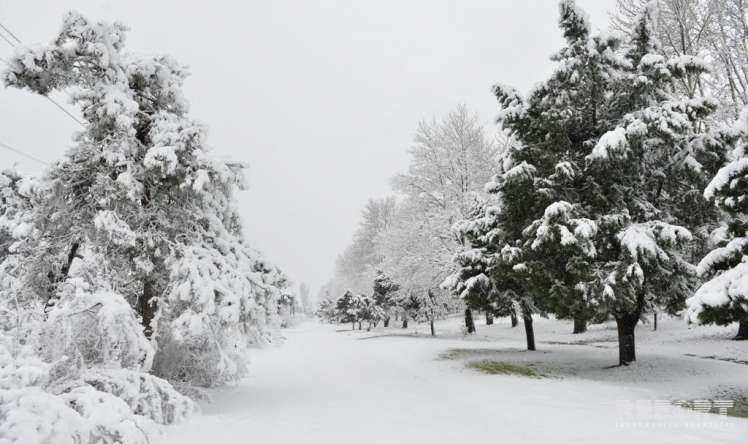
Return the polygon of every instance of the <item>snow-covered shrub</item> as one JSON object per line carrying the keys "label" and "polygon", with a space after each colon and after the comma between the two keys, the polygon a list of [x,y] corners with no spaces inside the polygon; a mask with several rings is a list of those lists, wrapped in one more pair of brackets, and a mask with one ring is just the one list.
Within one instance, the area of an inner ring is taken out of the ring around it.
{"label": "snow-covered shrub", "polygon": [[18,329],[13,322],[0,329],[0,442],[17,443],[42,442],[100,443],[147,443],[159,430],[158,426],[180,422],[196,410],[196,405],[191,399],[179,393],[166,381],[146,373],[153,355],[153,349],[132,309],[122,296],[110,290],[92,288],[92,284],[85,279],[90,262],[77,267],[68,281],[62,285],[59,302],[45,320],[31,316],[32,311],[42,313],[40,304],[14,307],[17,316],[23,317],[25,329]]}
{"label": "snow-covered shrub", "polygon": [[34,385],[12,388],[1,388],[0,393],[0,443],[15,443],[20,444],[41,442],[68,443],[130,443],[137,444],[150,442],[149,437],[158,433],[158,425],[145,416],[135,414],[125,401],[111,394],[97,390],[89,385],[83,384],[58,395],[46,391],[43,387]]}
{"label": "snow-covered shrub", "polygon": [[155,357],[152,370],[154,374],[174,382],[191,386],[208,387],[221,385],[233,382],[245,376],[248,370],[246,353],[247,345],[239,338],[239,334],[229,334],[229,330],[222,330],[220,336],[212,336],[218,327],[208,321],[200,322],[211,331],[210,335],[181,336],[175,337],[172,331],[166,329],[158,334],[159,353]]}
{"label": "snow-covered shrub", "polygon": [[42,442],[69,443],[146,443],[161,430],[158,426],[180,422],[197,409],[194,402],[174,390],[168,382],[136,370],[123,369],[115,366],[85,368],[82,361],[63,356],[51,363],[34,355],[36,344],[13,350],[7,347],[7,336],[0,333],[0,397],[0,443],[16,443],[20,444]]}
{"label": "snow-covered shrub", "polygon": [[191,399],[178,392],[171,384],[160,378],[138,371],[128,369],[95,367],[86,371],[82,376],[84,382],[99,391],[109,393],[124,401],[136,415],[144,416],[158,424],[166,425],[181,422],[196,411],[196,405]]}
{"label": "snow-covered shrub", "polygon": [[248,347],[273,341],[279,325],[276,309],[285,277],[276,269],[267,265],[257,252],[227,236],[213,238],[210,245],[194,245],[185,247],[167,264],[171,267],[170,286],[162,300],[155,337],[158,344],[158,351],[153,369],[154,373],[172,381],[202,386],[213,386],[235,381],[247,374],[246,355]]}
{"label": "snow-covered shrub", "polygon": [[42,350],[47,361],[52,362],[67,357],[80,357],[86,366],[101,365],[115,365],[125,368],[149,371],[154,353],[153,348],[143,334],[142,327],[131,307],[121,295],[111,290],[90,290],[90,284],[85,283],[80,277],[76,276],[71,278],[63,285],[60,300],[55,309],[50,312],[47,321],[42,324],[41,331]]}
{"label": "snow-covered shrub", "polygon": [[[90,291],[80,276],[74,276],[65,284],[60,302],[46,320],[32,318],[24,307],[16,307],[28,328],[20,332],[16,329],[0,330],[0,443],[60,442],[81,443],[147,443],[159,430],[158,426],[180,422],[197,410],[195,403],[175,390],[167,381],[145,373],[154,352],[132,310],[122,296],[110,291]],[[32,309],[42,311],[38,305]]]}

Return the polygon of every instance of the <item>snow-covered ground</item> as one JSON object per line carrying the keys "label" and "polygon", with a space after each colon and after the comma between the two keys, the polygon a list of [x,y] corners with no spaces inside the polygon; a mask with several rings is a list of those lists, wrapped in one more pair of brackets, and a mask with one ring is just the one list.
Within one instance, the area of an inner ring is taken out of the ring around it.
{"label": "snow-covered ground", "polygon": [[[664,320],[656,333],[647,324],[637,328],[639,362],[627,368],[612,367],[617,361],[615,330],[609,325],[595,326],[585,335],[570,335],[570,323],[547,320],[536,321],[538,352],[525,352],[523,327],[511,328],[501,320],[492,326],[478,325],[479,334],[463,339],[459,317],[437,323],[438,338],[429,337],[425,325],[406,330],[395,328],[351,332],[344,326],[309,323],[287,331],[287,341],[281,347],[262,350],[253,355],[252,376],[240,385],[210,392],[214,401],[202,405],[203,413],[185,424],[167,429],[163,443],[450,443],[471,442],[494,443],[745,443],[748,436],[748,419],[701,413],[668,405],[672,400],[724,399],[736,393],[748,394],[748,365],[711,358],[748,359],[748,344],[725,340],[735,331],[719,328],[687,328],[680,320]],[[488,360],[527,365],[543,378],[484,374],[465,366],[472,360]]]}

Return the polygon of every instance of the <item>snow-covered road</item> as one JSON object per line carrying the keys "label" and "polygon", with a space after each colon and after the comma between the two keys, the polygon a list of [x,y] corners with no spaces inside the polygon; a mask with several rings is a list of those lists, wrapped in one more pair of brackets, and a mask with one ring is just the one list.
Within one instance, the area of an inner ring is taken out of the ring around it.
{"label": "snow-covered road", "polygon": [[424,337],[387,336],[369,338],[364,334],[337,330],[345,327],[309,323],[287,331],[287,341],[281,347],[257,351],[251,366],[252,376],[242,384],[212,392],[213,403],[203,406],[203,413],[186,424],[169,429],[162,442],[171,444],[210,443],[390,443],[562,443],[566,444],[607,443],[745,443],[748,436],[748,420],[701,414],[674,408],[656,406],[652,392],[604,383],[569,379],[485,375],[463,368],[460,362],[437,359],[440,353],[451,347],[465,347],[465,341]]}

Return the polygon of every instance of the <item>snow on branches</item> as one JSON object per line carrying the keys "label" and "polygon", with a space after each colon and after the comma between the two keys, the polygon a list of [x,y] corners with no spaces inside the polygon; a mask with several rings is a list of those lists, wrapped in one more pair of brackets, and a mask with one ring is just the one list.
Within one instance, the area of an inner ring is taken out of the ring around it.
{"label": "snow on branches", "polygon": [[[67,432],[41,428],[39,433],[62,433],[72,440],[112,442],[124,440],[147,441],[147,433],[137,430],[140,415],[157,424],[171,423],[194,411],[194,404],[175,391],[170,383],[209,386],[232,382],[246,374],[246,348],[272,340],[278,327],[278,303],[288,279],[245,244],[234,194],[243,187],[242,167],[215,160],[210,154],[206,126],[188,117],[188,104],[181,91],[188,70],[167,56],[140,56],[125,51],[127,29],[123,24],[92,21],[74,11],[65,16],[60,32],[47,46],[19,47],[2,76],[5,86],[27,89],[42,96],[58,90],[71,91],[73,102],[80,107],[85,122],[71,150],[34,183],[9,172],[0,174],[0,304],[1,337],[10,336],[11,363],[39,352],[38,374],[48,374],[42,383],[22,385],[14,396],[1,399],[0,418],[10,409],[20,412],[43,397],[51,397],[49,415],[60,402],[71,402],[78,410],[59,415],[78,415]],[[106,418],[95,406],[100,401],[117,414]],[[18,434],[25,425],[10,422]],[[22,369],[3,367],[12,374]],[[148,408],[137,399],[148,399]]]}

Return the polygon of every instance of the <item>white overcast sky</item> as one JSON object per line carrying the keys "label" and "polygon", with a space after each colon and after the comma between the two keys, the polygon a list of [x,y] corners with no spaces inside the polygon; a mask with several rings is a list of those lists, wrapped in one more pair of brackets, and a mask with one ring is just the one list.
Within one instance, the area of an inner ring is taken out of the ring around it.
{"label": "white overcast sky", "polygon": [[[443,115],[460,102],[477,111],[488,126],[492,126],[498,109],[489,87],[498,82],[512,85],[524,92],[547,75],[551,67],[548,56],[561,46],[556,0],[262,0],[236,1],[132,0],[0,0],[0,21],[26,43],[47,43],[58,31],[64,11],[75,9],[94,19],[119,20],[132,27],[128,40],[129,51],[150,54],[168,53],[190,68],[192,74],[185,86],[192,116],[210,125],[210,143],[216,155],[250,163],[249,190],[239,196],[248,241],[287,271],[296,283],[307,281],[315,290],[331,276],[337,254],[347,245],[357,224],[360,210],[368,199],[389,193],[389,177],[408,166],[407,150],[418,120]],[[0,88],[0,141],[48,161],[60,158],[69,145],[75,124],[50,103],[29,93]],[[606,29],[613,0],[578,0],[578,4],[588,12],[596,29]],[[6,150],[0,150],[0,169],[16,165],[22,172],[39,173],[44,167]],[[7,58],[13,50],[0,39],[0,57]]]}

